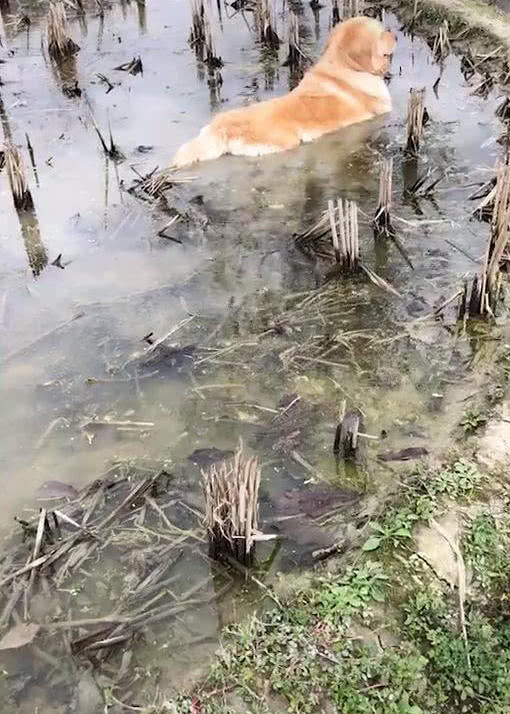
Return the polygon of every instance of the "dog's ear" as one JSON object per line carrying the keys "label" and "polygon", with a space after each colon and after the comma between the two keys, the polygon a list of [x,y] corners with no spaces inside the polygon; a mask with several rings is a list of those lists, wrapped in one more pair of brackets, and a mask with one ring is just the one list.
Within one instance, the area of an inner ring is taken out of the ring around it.
{"label": "dog's ear", "polygon": [[372,56],[372,72],[376,74],[384,74],[388,68],[389,62],[395,48],[396,42],[395,36],[392,32],[384,30],[380,35],[374,46]]}
{"label": "dog's ear", "polygon": [[396,42],[393,33],[384,30],[379,22],[370,18],[362,18],[358,17],[345,22],[335,28],[331,34],[326,49],[326,57],[335,62],[354,70],[376,74],[384,73],[388,64],[388,58],[391,54]]}

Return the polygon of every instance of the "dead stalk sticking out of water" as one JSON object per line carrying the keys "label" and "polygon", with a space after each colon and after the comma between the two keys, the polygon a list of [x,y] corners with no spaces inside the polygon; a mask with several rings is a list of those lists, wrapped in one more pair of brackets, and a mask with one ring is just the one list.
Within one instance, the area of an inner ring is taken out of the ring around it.
{"label": "dead stalk sticking out of water", "polygon": [[205,44],[206,36],[206,23],[205,10],[203,0],[192,0],[192,22],[189,39],[189,42],[192,47],[196,51]]}
{"label": "dead stalk sticking out of water", "polygon": [[408,137],[407,144],[407,151],[416,155],[419,151],[420,143],[423,137],[423,133],[425,112],[424,100],[425,94],[425,89],[418,90],[416,89],[410,89],[408,105],[407,124]]}
{"label": "dead stalk sticking out of water", "polygon": [[223,66],[222,58],[216,55],[216,49],[214,36],[211,24],[208,20],[206,23],[205,54],[204,61],[208,69],[210,82],[213,78],[219,86],[222,84],[221,74],[219,76],[219,71]]}
{"label": "dead stalk sticking out of water", "polygon": [[360,16],[364,14],[364,0],[343,0],[342,5],[342,15],[343,19],[354,18],[352,17]]}
{"label": "dead stalk sticking out of water", "polygon": [[205,499],[205,521],[209,538],[209,549],[210,557],[218,559],[225,555],[233,557],[245,566],[253,564],[258,521],[258,496],[261,472],[256,457],[248,457],[244,452],[241,442],[232,460],[212,465],[206,470],[202,470],[202,480]]}
{"label": "dead stalk sticking out of water", "polygon": [[351,272],[356,272],[359,268],[359,248],[358,225],[358,208],[356,203],[352,201],[339,199],[335,210],[333,201],[328,201],[328,210],[332,239],[336,262],[341,266],[342,271]]}
{"label": "dead stalk sticking out of water", "polygon": [[65,8],[63,2],[55,2],[50,4],[47,17],[47,31],[48,53],[56,60],[58,60],[72,55],[79,51],[80,47],[71,39]]}
{"label": "dead stalk sticking out of water", "polygon": [[471,289],[471,294],[468,302],[468,286],[466,282],[458,313],[459,319],[464,319],[467,313],[471,316],[494,316],[500,291],[501,277],[501,262],[508,242],[510,227],[510,166],[507,164],[498,168],[494,196],[494,204],[491,223],[491,233],[484,268],[481,276],[475,276]]}
{"label": "dead stalk sticking out of water", "polygon": [[289,27],[288,25],[289,35],[288,42],[289,50],[287,58],[284,65],[289,67],[291,73],[298,73],[302,70],[303,64],[306,59],[305,55],[301,49],[299,35],[299,24],[297,15],[292,10],[289,14]]}
{"label": "dead stalk sticking out of water", "polygon": [[338,0],[332,0],[332,9],[331,26],[333,27],[340,22],[340,13],[338,4]]}
{"label": "dead stalk sticking out of water", "polygon": [[374,232],[377,237],[387,237],[395,233],[391,221],[392,173],[393,175],[393,158],[383,160],[381,165],[379,183],[379,192],[378,205],[374,220]]}
{"label": "dead stalk sticking out of water", "polygon": [[28,211],[34,208],[33,200],[25,178],[24,168],[21,156],[17,148],[12,144],[7,144],[5,151],[5,159],[9,181],[15,207],[20,211]]}
{"label": "dead stalk sticking out of water", "polygon": [[437,62],[442,62],[449,55],[451,48],[449,37],[449,25],[447,20],[444,20],[435,38],[432,50],[434,57]]}
{"label": "dead stalk sticking out of water", "polygon": [[334,441],[333,452],[337,457],[341,456],[345,459],[355,459],[357,453],[358,443],[358,436],[362,426],[363,418],[360,409],[346,409],[346,403],[344,399],[340,412],[339,422],[336,429]]}
{"label": "dead stalk sticking out of water", "polygon": [[260,4],[257,6],[258,12],[259,39],[262,44],[272,50],[278,50],[280,45],[280,40],[276,31],[276,22],[272,0],[260,0]]}

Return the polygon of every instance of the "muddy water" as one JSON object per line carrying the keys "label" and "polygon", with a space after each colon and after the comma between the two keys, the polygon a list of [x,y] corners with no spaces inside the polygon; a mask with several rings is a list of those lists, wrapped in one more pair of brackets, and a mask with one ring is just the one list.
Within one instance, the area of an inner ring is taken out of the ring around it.
{"label": "muddy water", "polygon": [[[390,85],[395,107],[392,116],[338,133],[289,153],[258,159],[226,157],[188,172],[195,180],[179,188],[186,202],[198,196],[211,225],[206,232],[177,228],[180,243],[157,236],[162,219],[157,210],[122,191],[136,175],[166,165],[176,148],[204,125],[212,112],[287,91],[290,81],[284,46],[275,60],[257,45],[252,16],[212,2],[207,5],[224,68],[222,88],[212,91],[187,42],[191,10],[184,0],[115,3],[102,20],[91,12],[71,24],[73,37],[82,48],[62,78],[40,50],[44,23],[30,4],[22,4],[32,19],[30,30],[15,34],[11,16],[4,11],[0,70],[5,129],[20,146],[35,203],[36,223],[21,226],[12,204],[5,171],[0,174],[0,311],[1,409],[0,478],[2,505],[0,526],[7,527],[15,513],[29,515],[38,507],[33,495],[44,481],[59,480],[79,488],[100,474],[114,461],[153,460],[185,473],[199,500],[198,473],[185,459],[196,447],[234,448],[241,435],[265,463],[263,486],[265,503],[311,477],[311,472],[337,485],[375,490],[385,477],[373,459],[380,449],[446,443],[449,427],[463,407],[460,399],[470,387],[469,347],[455,341],[442,323],[413,322],[456,291],[461,276],[474,270],[484,249],[487,228],[469,220],[469,184],[486,180],[500,152],[496,91],[486,99],[471,94],[480,78],[465,82],[456,57],[445,60],[436,94],[431,89],[441,71],[423,42],[402,35],[393,16],[385,19],[399,36]],[[367,216],[360,225],[363,258],[402,295],[400,299],[362,281],[345,281],[329,287],[338,307],[292,317],[296,302],[316,287],[317,269],[293,246],[292,235],[317,221],[329,198],[354,198]],[[403,200],[403,186],[416,169],[402,156],[408,89],[426,85],[430,119],[418,172],[434,169],[446,176],[431,200]],[[335,417],[342,399],[363,409],[368,434],[389,433],[386,442],[368,442],[368,474],[338,472],[331,454]],[[187,626],[209,634],[213,641],[187,653],[159,644],[156,652],[146,646],[138,653],[149,670],[155,655],[164,672],[165,686],[178,685],[191,660],[199,666],[214,648],[217,629],[223,622],[222,608],[208,607]],[[394,221],[414,272],[392,246],[376,252],[369,223],[377,202],[378,163],[382,155],[394,156]],[[170,338],[179,346],[196,346],[195,364],[185,358],[179,369],[156,368],[154,376],[119,367],[144,346],[143,335],[161,336],[189,316],[194,316]],[[266,432],[282,396],[297,394],[308,409],[292,448],[276,451]],[[330,20],[328,7],[314,14],[307,4],[295,3],[305,52],[315,57],[323,46]],[[102,433],[94,438],[82,426],[95,417],[151,423],[139,433]],[[116,165],[104,160],[85,97],[105,134],[109,126],[126,161]],[[339,343],[320,360],[302,346],[319,337]],[[114,69],[140,55],[144,73],[134,76]],[[350,351],[341,345],[342,335],[355,329],[366,332]],[[29,134],[37,166],[37,187],[25,146],[25,133]],[[82,98],[64,96],[62,82],[81,87]],[[278,8],[279,33],[285,38],[286,10]],[[304,547],[295,534],[289,534],[289,553]],[[212,361],[210,348],[234,349]],[[105,75],[114,86],[109,93],[97,74]],[[283,322],[284,330],[271,331],[275,318]],[[60,253],[64,270],[51,264]],[[203,561],[197,562],[196,577],[202,577]],[[288,361],[289,346],[298,358]],[[23,656],[15,664],[23,672]]]}

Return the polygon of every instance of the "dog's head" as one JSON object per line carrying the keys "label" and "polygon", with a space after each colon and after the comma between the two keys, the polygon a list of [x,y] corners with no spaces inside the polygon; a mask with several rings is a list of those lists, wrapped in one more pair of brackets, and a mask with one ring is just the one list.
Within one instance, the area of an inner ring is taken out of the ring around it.
{"label": "dog's head", "polygon": [[365,72],[376,75],[383,75],[388,69],[392,54],[396,44],[396,39],[393,33],[384,29],[381,23],[375,19],[364,17],[355,17],[340,24],[332,31],[326,49],[325,58],[335,63],[353,70]]}

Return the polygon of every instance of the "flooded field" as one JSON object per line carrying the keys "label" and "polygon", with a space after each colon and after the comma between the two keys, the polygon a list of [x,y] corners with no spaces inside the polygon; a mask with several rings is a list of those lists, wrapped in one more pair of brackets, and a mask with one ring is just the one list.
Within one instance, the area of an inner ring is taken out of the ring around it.
{"label": "flooded field", "polygon": [[[265,543],[260,553],[268,575],[311,562],[311,552],[334,541],[354,516],[350,509],[325,531],[307,519],[272,522],[275,514],[327,515],[328,509],[306,507],[308,489],[329,487],[334,511],[335,493],[382,494],[392,482],[393,469],[376,460],[378,452],[418,446],[433,451],[445,445],[477,377],[469,370],[473,344],[455,336],[455,302],[436,320],[426,318],[460,289],[463,276],[475,274],[486,248],[488,226],[471,219],[470,193],[492,177],[495,163],[502,155],[498,89],[480,90],[481,74],[466,80],[457,56],[436,64],[426,43],[403,33],[395,16],[384,17],[399,38],[389,81],[395,111],[383,119],[347,129],[294,151],[258,159],[228,157],[177,174],[190,180],[166,192],[167,204],[187,216],[166,227],[172,213],[127,192],[136,177],[167,166],[176,148],[202,128],[214,111],[285,92],[296,81],[285,65],[289,4],[276,2],[276,28],[283,41],[278,54],[259,46],[253,12],[210,0],[205,5],[224,66],[215,87],[188,43],[192,11],[187,0],[116,1],[100,15],[92,2],[83,16],[68,8],[72,37],[81,50],[63,66],[56,67],[46,52],[45,5],[25,2],[10,6],[1,0],[0,95],[3,137],[19,145],[36,209],[28,218],[15,211],[5,170],[0,172],[0,396],[0,444],[1,530],[9,544],[14,516],[35,522],[49,481],[68,500],[105,473],[110,480],[168,474],[163,499],[126,533],[119,523],[73,577],[62,573],[57,590],[12,607],[35,622],[106,617],[162,558],[175,556],[182,535],[187,547],[173,569],[168,602],[187,603],[170,622],[156,622],[111,656],[94,659],[96,681],[67,658],[72,638],[65,629],[44,636],[38,652],[26,647],[0,651],[0,696],[15,712],[96,712],[118,699],[139,703],[188,683],[216,649],[220,627],[247,612],[256,596],[208,561],[201,526],[200,467],[235,450],[240,437],[262,465],[262,530],[281,534],[281,548]],[[361,252],[364,260],[399,296],[358,277],[325,281],[325,262],[298,251],[293,237],[317,223],[330,199],[354,199],[359,205]],[[333,440],[342,400],[364,412],[363,432],[379,438],[364,440],[363,464],[345,470],[333,457]],[[401,246],[375,244],[371,222],[377,205],[379,167],[384,156],[394,158],[393,221]],[[319,55],[331,24],[331,9],[293,1],[289,8],[297,13],[303,50],[312,58]],[[425,87],[429,119],[418,163],[404,154],[408,89]],[[428,171],[441,180],[431,194],[416,196],[403,191]],[[124,160],[112,162],[103,153],[94,124],[107,138],[110,132]],[[0,624],[14,621],[5,607],[14,592],[0,577]],[[140,57],[144,71],[136,74],[115,69]],[[34,153],[35,172],[27,148],[27,136]]]}

